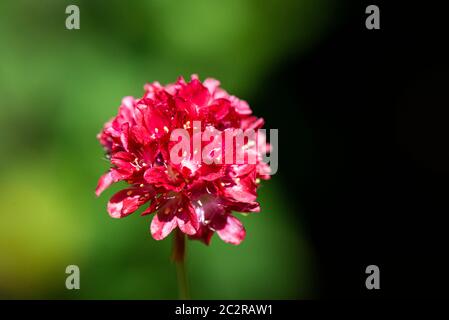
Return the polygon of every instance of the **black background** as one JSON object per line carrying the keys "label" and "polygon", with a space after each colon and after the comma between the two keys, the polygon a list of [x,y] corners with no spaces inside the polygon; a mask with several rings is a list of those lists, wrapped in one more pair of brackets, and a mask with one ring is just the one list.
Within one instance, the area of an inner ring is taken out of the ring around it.
{"label": "black background", "polygon": [[[263,113],[269,118],[268,127],[279,128],[279,174],[290,191],[289,198],[301,208],[292,215],[301,215],[318,256],[320,284],[319,295],[324,298],[391,297],[436,297],[447,296],[447,226],[445,216],[449,213],[447,197],[449,164],[448,141],[449,72],[447,42],[447,14],[439,1],[418,4],[408,1],[340,1],[338,8],[344,18],[332,28],[331,34],[307,55],[282,62],[284,67],[265,81],[266,87],[262,89],[254,104],[264,107]],[[380,290],[366,290],[365,285],[365,267],[371,264],[380,266]],[[371,3],[380,7],[380,30],[366,30],[365,25],[365,9]]]}

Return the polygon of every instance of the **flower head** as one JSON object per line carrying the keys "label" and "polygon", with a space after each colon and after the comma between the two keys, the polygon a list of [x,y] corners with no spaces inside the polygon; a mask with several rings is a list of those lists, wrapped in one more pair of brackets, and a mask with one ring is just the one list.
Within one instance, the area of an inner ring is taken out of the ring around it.
{"label": "flower head", "polygon": [[[262,161],[262,154],[270,149],[263,133],[258,131],[263,125],[263,120],[254,116],[248,104],[220,88],[218,80],[208,79],[201,83],[195,74],[188,83],[181,76],[176,83],[163,86],[156,82],[144,86],[145,92],[142,98],[125,97],[115,118],[106,123],[98,138],[105,150],[111,163],[111,169],[100,178],[96,190],[97,196],[113,183],[125,180],[130,186],[113,195],[106,206],[111,218],[121,218],[127,216],[145,204],[150,203],[141,215],[154,214],[149,231],[156,240],[165,239],[176,227],[191,238],[201,240],[208,245],[214,232],[225,242],[238,244],[244,239],[246,232],[241,222],[234,216],[232,212],[256,212],[260,210],[256,192],[260,179],[268,179],[270,172],[268,165]],[[180,144],[180,136],[174,136],[175,130],[182,130],[189,139]],[[233,141],[247,131],[254,133],[242,137],[240,143]]]}

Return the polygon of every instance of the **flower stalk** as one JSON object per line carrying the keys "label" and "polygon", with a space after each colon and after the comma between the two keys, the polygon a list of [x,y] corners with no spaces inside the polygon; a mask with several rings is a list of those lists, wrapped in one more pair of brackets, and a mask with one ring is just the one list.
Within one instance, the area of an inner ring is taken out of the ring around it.
{"label": "flower stalk", "polygon": [[178,286],[179,292],[179,298],[182,300],[186,300],[190,299],[189,292],[188,282],[187,278],[185,262],[186,252],[186,242],[185,235],[180,229],[176,229],[174,233],[172,254],[172,258],[176,265]]}

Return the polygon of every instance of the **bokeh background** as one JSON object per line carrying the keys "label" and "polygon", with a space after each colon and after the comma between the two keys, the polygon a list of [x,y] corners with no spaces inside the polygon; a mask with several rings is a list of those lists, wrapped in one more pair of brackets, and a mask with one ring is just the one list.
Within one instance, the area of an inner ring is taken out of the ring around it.
{"label": "bokeh background", "polygon": [[[0,0],[0,199],[0,299],[177,299],[176,268],[170,260],[171,238],[157,243],[149,234],[150,217],[140,217],[137,213],[118,221],[107,216],[106,200],[122,185],[113,186],[99,198],[93,196],[98,177],[109,168],[96,136],[106,120],[115,115],[123,95],[141,96],[145,82],[171,83],[180,75],[198,74],[201,78],[216,77],[228,91],[248,101],[256,115],[266,118],[266,127],[279,129],[279,172],[260,188],[261,213],[242,217],[248,236],[240,246],[227,245],[215,236],[209,248],[196,241],[188,243],[188,269],[193,299],[267,299],[413,297],[447,297],[447,268],[449,168],[449,59],[447,16],[441,1],[427,1],[418,5],[405,0],[374,1],[381,11],[380,30],[365,29],[366,7],[374,2],[366,0],[192,0],[187,2],[168,0],[101,1],[97,0]],[[80,6],[81,30],[65,30],[65,7],[71,3]],[[77,264],[81,271],[81,290],[65,290],[66,265]],[[381,290],[365,290],[366,265],[377,264],[381,271]]]}
{"label": "bokeh background", "polygon": [[[122,97],[128,95],[141,97],[146,81],[174,82],[179,75],[187,77],[196,72],[201,78],[216,77],[229,92],[249,101],[256,115],[266,118],[267,128],[277,128],[283,112],[297,108],[295,91],[278,93],[282,80],[271,86],[272,77],[293,58],[297,59],[316,48],[341,15],[333,2],[324,0],[306,0],[148,1],[33,1],[0,1],[0,151],[0,298],[45,299],[176,299],[177,295],[175,266],[170,261],[171,240],[156,242],[149,234],[150,217],[141,217],[136,213],[122,220],[111,219],[106,212],[107,199],[122,186],[113,186],[99,198],[94,197],[94,190],[99,176],[109,168],[102,150],[95,137],[104,123],[116,113]],[[312,298],[320,295],[320,285],[315,248],[308,234],[304,210],[290,183],[292,166],[281,167],[278,174],[260,188],[261,213],[242,218],[247,230],[247,239],[238,247],[225,244],[215,236],[209,248],[196,241],[188,244],[188,268],[192,297],[196,299],[277,299]],[[71,264],[79,265],[81,272],[81,290],[65,290],[65,267]],[[71,3],[80,7],[81,30],[65,30],[65,9]],[[302,145],[311,146],[306,127],[298,116],[295,126],[303,135]],[[304,172],[305,163],[298,157],[295,166]]]}

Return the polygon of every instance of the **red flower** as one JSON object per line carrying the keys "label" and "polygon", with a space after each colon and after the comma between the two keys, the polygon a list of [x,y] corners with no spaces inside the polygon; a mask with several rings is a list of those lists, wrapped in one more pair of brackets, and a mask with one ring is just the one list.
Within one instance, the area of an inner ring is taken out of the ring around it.
{"label": "red flower", "polygon": [[[259,179],[268,179],[270,173],[268,165],[262,162],[262,153],[270,150],[263,133],[259,132],[252,136],[248,136],[240,147],[231,145],[232,152],[231,163],[223,161],[230,146],[225,146],[224,141],[208,145],[201,140],[201,133],[205,131],[214,142],[218,136],[217,132],[227,134],[235,138],[238,134],[234,129],[257,130],[263,126],[263,120],[251,115],[251,110],[247,103],[221,89],[217,80],[207,79],[202,83],[193,75],[191,81],[186,83],[182,77],[174,84],[162,86],[157,82],[145,85],[145,95],[140,99],[125,97],[115,118],[106,123],[98,138],[104,147],[112,165],[110,170],[100,178],[96,191],[97,196],[113,183],[124,180],[131,186],[111,196],[107,208],[112,218],[122,218],[132,213],[149,201],[151,203],[142,215],[154,214],[150,229],[152,236],[157,240],[163,239],[177,227],[193,239],[198,239],[208,244],[214,232],[225,242],[238,244],[245,238],[245,230],[241,222],[231,212],[256,212],[260,209],[256,199]],[[189,151],[179,154],[181,161],[173,161],[171,152],[178,141],[172,140],[171,135],[175,129],[184,129],[193,140],[188,142]],[[195,138],[200,138],[201,148],[195,147]],[[198,160],[198,153],[203,157]],[[243,161],[236,161],[240,157]]]}

